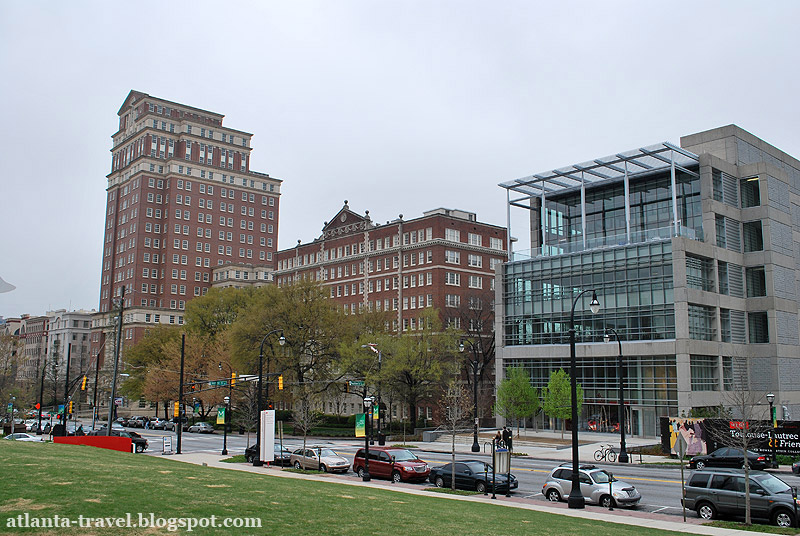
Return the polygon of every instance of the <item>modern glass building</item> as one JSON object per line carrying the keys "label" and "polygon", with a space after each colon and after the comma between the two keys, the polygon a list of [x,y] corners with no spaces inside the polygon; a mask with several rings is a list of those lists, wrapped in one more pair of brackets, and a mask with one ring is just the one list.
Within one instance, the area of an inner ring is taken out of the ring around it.
{"label": "modern glass building", "polygon": [[498,382],[510,366],[528,368],[535,387],[544,388],[552,370],[569,368],[569,326],[572,302],[581,290],[596,289],[602,310],[594,316],[589,310],[588,299],[577,303],[575,315],[579,380],[585,393],[580,428],[613,429],[618,419],[618,344],[603,342],[605,328],[614,328],[621,338],[626,372],[625,397],[628,428],[633,435],[657,436],[659,416],[677,416],[726,404],[725,393],[736,389],[775,394],[779,418],[800,415],[800,358],[797,269],[800,265],[800,162],[735,125],[683,137],[680,146],[664,143],[541,173],[500,184],[507,190],[509,208],[529,211],[531,249],[512,252],[498,273],[496,331]]}

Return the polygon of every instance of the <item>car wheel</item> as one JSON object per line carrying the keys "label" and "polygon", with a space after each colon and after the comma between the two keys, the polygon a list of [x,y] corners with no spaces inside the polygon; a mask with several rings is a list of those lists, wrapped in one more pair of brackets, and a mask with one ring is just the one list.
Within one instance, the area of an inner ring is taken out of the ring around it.
{"label": "car wheel", "polygon": [[138,453],[142,453],[144,450],[144,446],[140,444],[135,446],[135,451]]}
{"label": "car wheel", "polygon": [[780,509],[774,513],[772,520],[774,525],[781,527],[794,527],[794,516],[792,512],[788,510]]}
{"label": "car wheel", "polygon": [[486,489],[486,484],[482,481],[478,481],[476,487],[476,491],[479,493],[485,493]]}
{"label": "car wheel", "polygon": [[401,481],[401,475],[399,472],[395,471],[394,471],[391,476],[392,476],[392,482],[396,483],[400,483]]}
{"label": "car wheel", "polygon": [[357,473],[358,477],[363,478],[365,474],[365,472],[364,467],[360,467],[357,469]]}
{"label": "car wheel", "polygon": [[326,468],[325,464],[321,464],[319,467],[319,470],[326,473],[328,472],[327,466]]}
{"label": "car wheel", "polygon": [[437,488],[443,488],[444,486],[444,481],[442,477],[436,477],[434,483]]}
{"label": "car wheel", "polygon": [[699,470],[703,470],[706,466],[705,462],[703,461],[697,461],[696,464],[696,469]]}
{"label": "car wheel", "polygon": [[607,509],[616,506],[616,504],[614,500],[611,496],[607,495],[605,495],[601,497],[600,502],[600,506]]}
{"label": "car wheel", "polygon": [[295,469],[302,469],[302,467],[299,461],[295,461],[294,465]]}
{"label": "car wheel", "polygon": [[254,463],[255,458],[254,455],[246,455],[245,458],[246,458],[246,462],[251,464]]}
{"label": "car wheel", "polygon": [[547,491],[546,496],[549,501],[554,502],[558,502],[561,500],[561,496],[559,492],[555,489],[551,489]]}
{"label": "car wheel", "polygon": [[700,518],[707,520],[711,520],[716,519],[717,515],[716,508],[711,504],[707,502],[701,502],[697,507],[697,513]]}

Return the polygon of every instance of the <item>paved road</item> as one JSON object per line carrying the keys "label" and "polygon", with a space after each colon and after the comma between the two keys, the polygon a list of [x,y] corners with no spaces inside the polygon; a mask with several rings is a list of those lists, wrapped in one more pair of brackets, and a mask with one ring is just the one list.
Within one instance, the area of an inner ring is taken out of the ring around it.
{"label": "paved road", "polygon": [[[647,512],[682,516],[681,499],[681,476],[679,468],[632,464],[627,465],[594,463],[600,467],[614,473],[615,477],[633,484],[640,492],[643,498],[637,510]],[[515,457],[512,462],[512,471],[521,483],[513,495],[535,501],[547,501],[540,492],[550,470],[564,461]],[[222,452],[223,434],[202,434],[182,433],[182,452]],[[350,460],[363,444],[353,439],[335,440],[310,439],[308,444],[322,444],[331,446]],[[162,439],[166,435],[173,435],[173,450],[177,444],[176,434],[170,432],[136,429],[139,433],[148,438],[150,444],[147,454],[160,455]],[[449,462],[451,458],[449,453],[426,451],[424,443],[416,454],[434,466]],[[248,435],[228,434],[228,450],[230,455],[243,454],[248,442]],[[800,477],[783,472],[777,476],[792,486],[800,486]],[[491,456],[483,453],[463,454],[459,452],[456,459],[478,459],[489,461]],[[291,450],[302,446],[302,439],[294,438],[284,439],[284,445]],[[357,479],[351,472],[336,478]],[[249,436],[249,443],[256,442],[253,434]],[[687,516],[695,516],[694,512],[687,512]],[[690,475],[687,469],[684,476]]]}

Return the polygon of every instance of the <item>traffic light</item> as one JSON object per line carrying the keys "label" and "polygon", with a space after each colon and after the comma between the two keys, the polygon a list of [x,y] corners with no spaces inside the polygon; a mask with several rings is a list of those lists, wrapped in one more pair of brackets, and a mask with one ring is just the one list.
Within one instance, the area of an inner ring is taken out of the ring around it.
{"label": "traffic light", "polygon": [[196,385],[193,383],[191,383],[190,386],[190,390],[194,392],[195,390],[196,392]]}
{"label": "traffic light", "polygon": [[268,410],[272,410],[274,409],[273,404],[274,403],[270,400],[268,400],[267,403],[267,408]]}
{"label": "traffic light", "polygon": [[234,372],[233,372],[232,371],[231,384],[232,388],[234,385],[235,387],[237,374]]}
{"label": "traffic light", "polygon": [[178,401],[174,402],[174,417],[178,417],[180,414],[180,405]]}
{"label": "traffic light", "polygon": [[279,375],[278,380],[278,388],[279,390],[283,390],[284,386],[283,381],[283,376],[281,375]]}
{"label": "traffic light", "polygon": [[84,391],[86,390],[87,381],[87,377],[88,376],[84,375],[81,385],[81,390]]}
{"label": "traffic light", "polygon": [[71,414],[73,413],[73,401],[70,401],[69,404],[68,412]]}

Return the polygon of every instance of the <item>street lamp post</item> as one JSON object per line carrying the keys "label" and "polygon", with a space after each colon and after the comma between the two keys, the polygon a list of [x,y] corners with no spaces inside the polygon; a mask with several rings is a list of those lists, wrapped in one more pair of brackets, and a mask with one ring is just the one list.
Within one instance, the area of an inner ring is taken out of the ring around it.
{"label": "street lamp post", "polygon": [[618,343],[619,352],[618,355],[618,370],[619,392],[619,407],[618,420],[620,428],[620,452],[618,459],[620,463],[629,463],[629,457],[626,450],[625,431],[624,387],[625,373],[623,362],[622,346],[618,334],[614,329],[609,327],[606,330],[604,337],[605,342],[609,342],[611,333]]}
{"label": "street lamp post", "polygon": [[224,399],[225,405],[225,409],[224,422],[223,427],[224,431],[222,455],[228,455],[227,446],[227,437],[229,417],[230,405],[230,396],[225,396]]}
{"label": "street lamp post", "polygon": [[[228,364],[229,370],[229,374],[227,382],[229,387],[229,395],[224,398],[226,406],[224,420],[224,437],[222,455],[228,455],[226,444],[227,444],[228,422],[229,424],[230,401],[232,398],[232,387],[233,377],[232,366]],[[222,361],[218,365],[219,370],[222,370]]]}
{"label": "street lamp post", "polygon": [[473,342],[467,339],[462,339],[459,345],[459,351],[463,352],[465,348],[464,342],[468,343],[472,349],[474,358],[470,362],[472,368],[473,376],[473,444],[471,448],[471,452],[480,452],[480,446],[478,440],[478,371],[479,365],[476,346]]}
{"label": "street lamp post", "polygon": [[777,464],[776,450],[775,441],[774,430],[776,427],[776,420],[774,414],[774,406],[773,406],[775,395],[771,392],[766,395],[766,396],[770,409],[769,413],[770,423],[770,427],[774,429],[771,434],[771,438],[773,459],[773,463]]}
{"label": "street lamp post", "polygon": [[14,434],[15,425],[14,410],[14,403],[16,399],[14,395],[13,397],[12,395],[10,403],[11,411],[11,434]]}
{"label": "street lamp post", "polygon": [[119,302],[119,309],[117,331],[115,345],[113,374],[112,378],[109,411],[106,435],[112,436],[112,425],[114,416],[116,392],[116,388],[119,366],[119,361],[122,343],[123,319],[124,303],[126,288],[123,284],[121,288],[121,296]]}
{"label": "street lamp post", "polygon": [[[380,442],[381,426],[381,383],[380,378],[382,362],[382,353],[375,343],[362,344],[362,348],[370,348],[378,357],[378,380],[377,399],[376,401],[378,414],[377,415],[377,425],[376,436],[378,434],[379,444],[384,444]],[[372,443],[374,445],[374,437]]]}
{"label": "street lamp post", "polygon": [[570,364],[571,386],[571,417],[572,421],[571,430],[572,454],[572,483],[571,490],[568,500],[568,507],[572,509],[585,509],[585,499],[580,491],[579,468],[578,433],[577,383],[577,372],[574,312],[578,301],[585,293],[592,292],[592,298],[589,306],[594,315],[599,311],[600,306],[595,289],[589,289],[581,292],[576,296],[571,308],[569,329],[570,341]]}
{"label": "street lamp post", "polygon": [[261,454],[261,421],[262,399],[263,360],[263,348],[266,341],[271,335],[280,333],[278,340],[279,343],[282,347],[286,342],[282,329],[273,329],[264,336],[260,344],[259,361],[259,366],[257,404],[257,426],[256,451],[257,453],[256,458],[253,463],[253,466],[262,466]]}
{"label": "street lamp post", "polygon": [[369,431],[368,429],[371,418],[371,409],[374,398],[372,397],[364,397],[365,423],[365,433],[364,472],[361,479],[365,482],[369,482],[371,479],[369,472]]}

